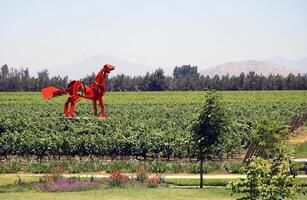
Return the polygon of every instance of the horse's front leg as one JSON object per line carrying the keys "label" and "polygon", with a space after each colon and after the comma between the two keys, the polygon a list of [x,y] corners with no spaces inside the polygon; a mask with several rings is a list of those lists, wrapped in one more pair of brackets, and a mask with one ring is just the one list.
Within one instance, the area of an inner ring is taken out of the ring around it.
{"label": "horse's front leg", "polygon": [[73,119],[74,117],[74,111],[76,103],[80,100],[80,97],[74,97],[76,98],[72,98],[71,103],[70,110],[70,114]]}
{"label": "horse's front leg", "polygon": [[94,100],[93,98],[92,103],[94,114],[96,117],[100,117],[99,116],[97,112],[97,102],[95,98]]}
{"label": "horse's front leg", "polygon": [[102,98],[103,97],[99,98],[99,103],[102,115],[102,117],[107,118],[107,114],[105,112],[104,106],[104,102]]}

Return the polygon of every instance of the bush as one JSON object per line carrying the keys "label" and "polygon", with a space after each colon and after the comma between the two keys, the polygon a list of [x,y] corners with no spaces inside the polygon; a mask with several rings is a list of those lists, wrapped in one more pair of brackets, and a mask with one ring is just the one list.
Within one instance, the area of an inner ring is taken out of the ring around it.
{"label": "bush", "polygon": [[289,177],[289,164],[283,155],[277,155],[271,160],[266,160],[260,157],[252,158],[248,164],[242,170],[247,176],[246,178],[242,178],[238,181],[235,181],[228,184],[227,189],[231,190],[231,194],[240,193],[246,195],[240,199],[250,199],[254,200],[259,199],[292,199],[296,194],[296,186],[294,182],[293,183],[293,178]]}
{"label": "bush", "polygon": [[56,165],[56,163],[47,162],[45,163],[39,163],[32,162],[28,163],[25,167],[25,171],[31,173],[47,173],[51,172],[51,171]]}
{"label": "bush", "polygon": [[165,173],[170,171],[170,169],[167,165],[166,162],[158,161],[153,161],[149,163],[148,168],[149,172],[158,173]]}
{"label": "bush", "polygon": [[136,180],[142,183],[146,180],[148,176],[147,175],[145,172],[145,168],[144,166],[140,166],[137,171],[136,174]]}
{"label": "bush", "polygon": [[159,184],[163,182],[163,178],[162,178],[161,174],[156,174],[151,176],[150,176],[146,179],[145,183],[146,181],[147,186],[151,188],[158,187]]}
{"label": "bush", "polygon": [[0,163],[0,173],[18,173],[16,172],[21,171],[21,162],[17,161],[18,160],[14,160],[12,161],[11,161],[7,163]]}
{"label": "bush", "polygon": [[57,180],[56,181],[51,183],[45,182],[41,182],[33,184],[32,187],[37,190],[44,191],[49,191],[53,192],[60,191],[67,191],[86,190],[90,189],[99,188],[100,186],[100,184],[95,181],[82,181],[78,179],[66,179],[62,178]]}
{"label": "bush", "polygon": [[107,164],[105,168],[106,172],[111,173],[115,171],[119,171],[119,170],[124,172],[131,173],[136,172],[140,164],[138,162],[134,161],[121,161],[117,160]]}
{"label": "bush", "polygon": [[110,187],[121,186],[126,182],[128,181],[128,177],[125,175],[124,175],[119,171],[114,171],[109,177],[109,185]]}
{"label": "bush", "polygon": [[180,173],[187,172],[188,170],[188,166],[187,164],[175,163],[171,163],[169,169],[170,172],[173,173]]}
{"label": "bush", "polygon": [[240,163],[230,163],[226,165],[225,168],[229,173],[232,173],[237,174],[241,172],[241,170],[244,165]]}
{"label": "bush", "polygon": [[[204,163],[204,173],[209,173],[220,172],[224,171],[223,165],[221,163],[210,161]],[[198,163],[191,163],[188,169],[188,172],[191,173],[200,173],[200,167]]]}
{"label": "bush", "polygon": [[[82,160],[50,161],[40,163],[33,161],[26,163],[21,162],[17,160],[12,160],[12,161],[0,163],[0,173],[16,173],[21,171],[29,173],[50,173],[52,169],[58,164],[65,169],[67,173],[81,173],[102,171],[106,171],[107,173],[111,173],[115,171],[119,171],[127,173],[136,173],[141,166],[145,167],[147,173],[200,173],[199,164],[194,162],[186,162],[180,161],[176,162],[166,161],[148,161],[126,160],[117,160],[112,162],[108,162],[103,160]],[[212,173],[224,171],[222,164],[217,162],[208,161],[204,165],[204,169],[205,173]],[[227,166],[230,170],[234,172],[238,171],[238,166],[232,166],[230,163],[230,166]]]}

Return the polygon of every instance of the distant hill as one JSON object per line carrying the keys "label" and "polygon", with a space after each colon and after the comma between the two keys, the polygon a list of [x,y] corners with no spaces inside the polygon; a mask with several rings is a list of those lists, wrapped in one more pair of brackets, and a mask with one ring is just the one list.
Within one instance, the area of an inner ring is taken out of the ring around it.
{"label": "distant hill", "polygon": [[294,68],[302,72],[303,73],[307,73],[307,57],[300,59],[294,60],[286,58],[280,57],[275,57],[271,58],[266,60],[266,61],[283,66],[291,68]]}
{"label": "distant hill", "polygon": [[116,66],[115,70],[114,71],[113,70],[111,75],[122,74],[122,73],[126,75],[145,75],[147,71],[152,71],[156,68],[153,68],[140,64],[133,63],[123,60],[118,59],[111,56],[105,55],[98,55],[66,66],[62,66],[57,68],[51,69],[50,72],[51,76],[56,75],[62,75],[60,76],[68,75],[69,79],[79,79],[83,77],[88,74],[97,73],[101,68],[104,64],[111,64]]}
{"label": "distant hill", "polygon": [[269,62],[253,60],[246,60],[244,61],[230,62],[205,69],[200,71],[200,73],[206,76],[208,75],[212,78],[216,74],[220,76],[228,74],[231,76],[232,75],[238,75],[242,72],[247,73],[251,71],[253,71],[258,74],[262,74],[266,76],[270,74],[279,74],[285,76],[289,74],[290,73],[296,74],[300,73],[300,71],[275,64]]}

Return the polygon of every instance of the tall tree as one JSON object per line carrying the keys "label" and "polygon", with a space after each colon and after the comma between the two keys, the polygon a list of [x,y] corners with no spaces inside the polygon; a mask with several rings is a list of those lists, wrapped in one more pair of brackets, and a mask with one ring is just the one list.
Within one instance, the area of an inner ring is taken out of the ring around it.
{"label": "tall tree", "polygon": [[206,161],[211,160],[219,155],[219,150],[218,152],[219,145],[222,135],[228,132],[229,124],[230,123],[229,116],[226,112],[226,110],[220,98],[215,92],[209,91],[206,96],[204,104],[199,114],[193,124],[191,128],[192,144],[194,151],[197,157],[200,162],[200,188],[203,188],[203,163]]}
{"label": "tall tree", "polygon": [[162,91],[168,88],[165,75],[164,74],[164,70],[162,68],[158,68],[154,73],[150,75],[148,85],[148,89],[152,91]]}

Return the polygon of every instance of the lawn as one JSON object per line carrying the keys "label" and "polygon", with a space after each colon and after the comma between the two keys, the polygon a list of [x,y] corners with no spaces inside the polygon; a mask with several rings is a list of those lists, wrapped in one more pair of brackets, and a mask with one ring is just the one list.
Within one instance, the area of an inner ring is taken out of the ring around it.
{"label": "lawn", "polygon": [[[179,186],[198,186],[200,180],[196,179],[176,179],[170,178],[165,181],[170,184],[169,187],[151,188],[147,188],[136,186],[129,186],[125,188],[118,188],[93,190],[70,192],[36,192],[30,189],[22,190],[24,191],[8,190],[0,190],[0,200],[19,200],[23,199],[30,200],[47,200],[55,199],[59,200],[64,199],[71,200],[69,199],[78,200],[84,199],[88,200],[97,199],[101,200],[105,199],[116,200],[122,199],[127,200],[137,199],[147,200],[158,199],[165,200],[202,199],[217,199],[235,199],[239,196],[231,196],[229,191],[226,190],[225,187],[220,187],[225,185],[229,182],[238,179],[205,179],[205,185],[212,185],[203,189],[189,188],[172,188]],[[6,185],[15,183],[18,179],[16,175],[0,175],[0,188]],[[29,176],[21,176],[22,181],[29,182],[37,181],[39,177]],[[305,199],[303,195],[299,195],[295,198],[300,200]],[[300,179],[300,181],[307,182],[307,179]],[[221,186],[219,187],[213,187],[215,186]]]}
{"label": "lawn", "polygon": [[[165,180],[166,183],[179,186],[199,186],[199,179],[184,179],[174,178],[170,178]],[[229,182],[238,180],[240,179],[228,179],[230,178],[224,179],[220,178],[216,179],[212,179],[204,178],[204,185],[207,186],[226,186]]]}
{"label": "lawn", "polygon": [[294,151],[293,152],[292,156],[294,156],[296,158],[307,158],[307,121],[304,126],[300,128],[299,132],[296,133],[294,137],[290,138],[289,142],[289,146],[293,148]]}
{"label": "lawn", "polygon": [[[195,200],[222,200],[235,199],[235,197],[230,196],[230,192],[223,188],[215,188],[193,189],[184,189],[162,188],[156,188],[152,189],[148,188],[115,188],[113,189],[105,189],[88,191],[74,192],[59,192],[55,193],[45,192],[28,192],[6,193],[0,193],[0,199],[11,200],[19,200],[23,199],[30,200],[49,200],[53,199],[62,200],[98,200],[102,200],[106,199],[111,200],[151,200],[155,199],[164,200],[188,200],[186,199]],[[294,199],[302,200],[306,198],[306,196],[299,195]]]}
{"label": "lawn", "polygon": [[173,200],[200,199],[235,199],[230,197],[230,193],[222,188],[214,188],[199,190],[201,189],[182,189],[160,188],[149,189],[147,188],[116,188],[112,189],[104,189],[93,191],[71,192],[60,192],[56,193],[38,192],[30,192],[8,193],[4,193],[0,194],[0,199],[13,200],[25,199],[30,200],[36,200],[40,199],[47,200],[51,199],[64,200],[71,200],[69,199],[78,200],[84,199],[89,200],[93,200],[98,199],[100,200],[105,199],[120,200],[118,199],[125,200],[136,199],[149,200],[153,199],[168,200],[175,199]]}

